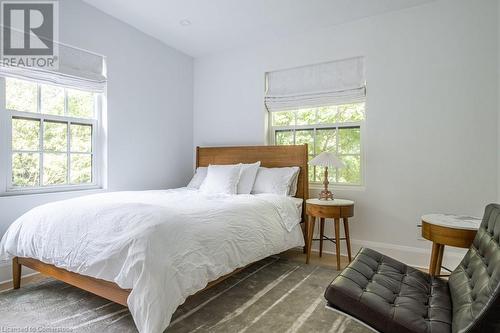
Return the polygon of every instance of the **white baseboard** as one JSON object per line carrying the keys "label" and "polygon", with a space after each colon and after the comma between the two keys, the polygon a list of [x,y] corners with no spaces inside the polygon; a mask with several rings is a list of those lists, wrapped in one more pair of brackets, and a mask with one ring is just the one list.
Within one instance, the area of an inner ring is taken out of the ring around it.
{"label": "white baseboard", "polygon": [[[363,240],[351,239],[352,254],[353,256],[362,248],[369,248],[391,257],[413,267],[424,268],[428,268],[431,252],[430,248],[428,249],[423,248],[406,246],[395,244],[383,243]],[[460,249],[445,247],[445,250],[443,260],[443,265],[450,269],[454,269],[462,259],[467,249]],[[335,254],[334,244],[328,241],[324,241],[324,253]],[[345,242],[341,241],[341,254],[347,257]],[[317,252],[319,248],[319,242],[315,241],[313,245],[312,251]]]}

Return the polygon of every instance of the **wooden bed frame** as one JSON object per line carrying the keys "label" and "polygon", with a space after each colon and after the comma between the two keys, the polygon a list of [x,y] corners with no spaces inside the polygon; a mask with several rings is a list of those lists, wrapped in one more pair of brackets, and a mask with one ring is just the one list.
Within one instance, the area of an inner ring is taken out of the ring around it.
{"label": "wooden bed frame", "polygon": [[[205,166],[212,164],[228,164],[261,162],[262,167],[279,167],[296,166],[300,167],[297,192],[295,197],[304,199],[302,214],[302,221],[305,221],[305,201],[308,197],[308,152],[307,145],[296,145],[292,146],[249,146],[227,147],[196,147],[196,167]],[[42,274],[64,282],[102,297],[127,307],[127,300],[131,290],[121,288],[115,283],[71,272],[53,265],[47,264],[35,259],[16,257],[13,260],[13,289],[19,289],[21,285],[21,277],[22,265],[30,268]],[[210,282],[204,290],[211,287],[242,270],[244,266],[214,281]]]}

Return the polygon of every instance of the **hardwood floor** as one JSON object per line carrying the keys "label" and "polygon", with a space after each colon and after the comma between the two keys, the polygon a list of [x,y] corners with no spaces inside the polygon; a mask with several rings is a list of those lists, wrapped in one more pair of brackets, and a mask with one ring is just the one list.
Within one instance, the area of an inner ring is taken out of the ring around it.
{"label": "hardwood floor", "polygon": [[[321,259],[319,256],[319,252],[313,250],[311,254],[310,261],[310,265],[327,266],[336,269],[337,262],[336,259],[336,255],[323,252]],[[306,256],[301,249],[291,249],[279,255],[290,260],[305,263],[306,259]],[[341,269],[345,268],[349,264],[347,256],[341,256]]]}
{"label": "hardwood floor", "polygon": [[[311,255],[310,262],[311,265],[325,266],[330,267],[336,269],[336,256],[333,254],[323,253],[323,255],[320,259],[319,252],[313,251]],[[279,255],[292,261],[296,261],[301,263],[305,263],[306,255],[301,250],[297,249],[293,249],[286,251]],[[48,278],[40,274],[37,274],[22,278],[22,285],[23,285],[39,281]],[[12,288],[12,282],[8,282],[0,284],[0,291],[7,290]],[[345,256],[341,256],[341,269],[345,268],[348,264],[348,258]],[[422,268],[418,268],[423,271],[427,273],[427,270]]]}
{"label": "hardwood floor", "polygon": [[[24,277],[21,278],[21,286],[26,284],[38,282],[42,280],[47,279],[48,278],[38,273]],[[10,281],[8,282],[0,283],[0,291],[9,290],[7,289],[12,289],[12,282]]]}
{"label": "hardwood floor", "polygon": [[[329,267],[336,268],[336,256],[332,254],[323,253],[323,255],[320,259],[318,252],[313,251],[311,255],[310,264],[313,265],[327,266]],[[279,255],[290,260],[295,261],[302,263],[305,263],[306,258],[306,254],[302,253],[302,251],[298,249],[291,249]],[[27,277],[23,277],[21,281],[21,285],[25,285],[31,283],[33,283],[48,278],[40,274],[36,274]],[[0,291],[7,290],[12,288],[12,282],[6,282],[0,284]],[[341,267],[344,268],[348,263],[347,257],[341,256]]]}
{"label": "hardwood floor", "polygon": [[[312,265],[327,266],[336,269],[336,256],[333,254],[328,254],[323,252],[323,255],[320,259],[319,252],[313,250],[311,254],[310,263]],[[300,250],[296,249],[292,249],[287,251],[279,255],[290,260],[305,263],[306,255]],[[347,266],[349,262],[347,256],[341,256],[341,270]],[[420,267],[414,267],[426,273],[428,273],[428,269]],[[447,279],[446,275],[441,278]]]}

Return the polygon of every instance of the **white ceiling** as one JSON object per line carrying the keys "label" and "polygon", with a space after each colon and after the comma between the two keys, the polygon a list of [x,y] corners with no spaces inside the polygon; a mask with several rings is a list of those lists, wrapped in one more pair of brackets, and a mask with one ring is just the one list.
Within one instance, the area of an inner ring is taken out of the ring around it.
{"label": "white ceiling", "polygon": [[[307,30],[313,30],[387,12],[424,4],[435,0],[83,0],[93,6],[121,20],[187,54],[196,57],[226,49],[301,33]],[[192,25],[184,26],[179,23],[183,20],[189,20]]]}

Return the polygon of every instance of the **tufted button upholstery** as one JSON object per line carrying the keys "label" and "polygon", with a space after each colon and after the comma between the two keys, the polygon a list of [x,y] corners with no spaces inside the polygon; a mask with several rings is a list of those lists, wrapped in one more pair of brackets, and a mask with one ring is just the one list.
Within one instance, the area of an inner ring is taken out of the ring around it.
{"label": "tufted button upholstery", "polygon": [[471,247],[459,265],[452,273],[448,281],[438,278],[433,278],[424,273],[370,249],[362,249],[348,267],[329,285],[324,295],[329,305],[357,318],[381,332],[390,333],[408,332],[413,333],[491,333],[500,332],[500,205],[490,204],[486,208],[482,223]]}
{"label": "tufted button upholstery", "polygon": [[486,208],[483,220],[471,247],[459,265],[453,272],[449,279],[449,287],[452,299],[453,313],[453,333],[500,332],[500,249],[499,245],[500,231],[500,205],[490,204]]}
{"label": "tufted button upholstery", "polygon": [[451,332],[451,301],[447,281],[437,278],[432,278],[427,274],[403,264],[391,258],[366,248],[361,250],[352,262],[332,283],[326,290],[325,297],[332,306],[360,319],[381,332],[395,333],[400,332],[423,332],[432,333]]}

